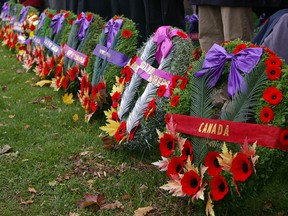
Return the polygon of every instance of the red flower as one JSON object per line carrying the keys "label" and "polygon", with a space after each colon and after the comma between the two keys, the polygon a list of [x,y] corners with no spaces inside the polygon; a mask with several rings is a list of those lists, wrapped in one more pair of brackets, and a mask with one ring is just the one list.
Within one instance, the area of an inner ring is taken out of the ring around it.
{"label": "red flower", "polygon": [[90,107],[93,112],[97,112],[96,111],[98,107],[97,102],[91,101],[90,103]]}
{"label": "red flower", "polygon": [[82,13],[80,13],[77,18],[79,21],[82,17]]}
{"label": "red flower", "polygon": [[266,71],[267,75],[270,80],[276,80],[280,78],[282,74],[280,67],[273,65],[269,65],[268,67],[267,65]]}
{"label": "red flower", "polygon": [[83,64],[83,65],[85,68],[88,64],[89,58],[89,54],[85,59],[84,63]]}
{"label": "red flower", "polygon": [[122,122],[119,127],[115,134],[115,138],[117,142],[120,142],[124,137],[126,133],[126,122]]}
{"label": "red flower", "polygon": [[97,84],[97,89],[100,93],[101,90],[105,90],[106,88],[106,84],[103,82],[101,82]]}
{"label": "red flower", "polygon": [[186,172],[181,180],[182,190],[183,192],[189,196],[195,195],[198,191],[200,186],[200,177],[195,171],[191,170],[191,171]]}
{"label": "red flower", "polygon": [[86,17],[87,22],[88,21],[92,21],[90,20],[94,17],[93,16],[90,12]]}
{"label": "red flower", "polygon": [[197,49],[193,52],[193,57],[196,61],[197,60],[200,58],[201,54],[201,50]]}
{"label": "red flower", "polygon": [[272,51],[266,47],[264,49],[268,54],[270,57],[277,57],[277,55]]}
{"label": "red flower", "polygon": [[154,116],[154,115],[156,108],[156,99],[154,99],[156,98],[152,99],[145,110],[144,114],[146,121],[150,116]]}
{"label": "red flower", "polygon": [[278,105],[282,100],[282,92],[275,87],[273,85],[272,87],[268,87],[264,92],[263,95],[263,99],[269,103],[269,104],[274,105]]}
{"label": "red flower", "polygon": [[178,176],[178,174],[182,172],[184,165],[184,163],[180,158],[176,157],[172,157],[168,165],[167,171],[166,171],[168,176],[171,178],[173,178],[173,176]]}
{"label": "red flower", "polygon": [[66,90],[68,88],[69,82],[69,76],[70,75],[66,74],[65,79],[63,83],[63,88]]}
{"label": "red flower", "polygon": [[138,125],[133,128],[129,135],[129,139],[130,141],[134,139],[135,134],[140,124],[140,122]]}
{"label": "red flower", "polygon": [[164,157],[170,157],[170,155],[174,152],[175,146],[175,140],[174,140],[172,135],[170,134],[166,134],[166,132],[162,138],[160,138],[160,147],[159,145],[161,154]]}
{"label": "red flower", "polygon": [[260,113],[260,118],[263,123],[267,123],[271,122],[274,118],[274,110],[273,112],[272,108],[266,106],[264,107],[263,107]]}
{"label": "red flower", "polygon": [[282,146],[286,146],[287,148],[288,144],[288,130],[285,130],[281,132],[280,137],[280,142]]}
{"label": "red flower", "polygon": [[111,98],[112,100],[112,106],[113,108],[117,108],[118,105],[121,98],[120,92],[116,91],[112,96]]}
{"label": "red flower", "polygon": [[64,16],[65,20],[66,19],[68,18],[70,13],[68,12],[66,12]]}
{"label": "red flower", "polygon": [[116,112],[112,112],[111,120],[112,119],[114,121],[118,122],[119,120],[118,113]]}
{"label": "red flower", "polygon": [[157,93],[158,97],[161,97],[165,94],[166,90],[166,86],[165,85],[161,85],[158,89]]}
{"label": "red flower", "polygon": [[267,59],[265,63],[266,63],[267,67],[268,66],[272,65],[280,67],[282,66],[282,60],[277,57],[271,57]]}
{"label": "red flower", "polygon": [[227,193],[228,193],[229,189],[225,178],[220,175],[216,175],[218,176],[214,176],[210,181],[211,191],[212,196],[215,201],[218,201],[224,198]]}
{"label": "red flower", "polygon": [[91,96],[91,100],[94,101],[95,101],[95,97],[98,92],[97,86],[92,86]]}
{"label": "red flower", "polygon": [[246,44],[239,44],[239,46],[238,44],[234,50],[234,54],[236,54],[241,51],[245,49],[246,49],[247,45],[246,47]]}
{"label": "red flower", "polygon": [[130,38],[132,36],[132,32],[129,30],[126,29],[122,31],[122,37],[125,38]]}
{"label": "red flower", "polygon": [[54,16],[54,14],[49,13],[48,16],[51,20]]}
{"label": "red flower", "polygon": [[180,89],[183,90],[185,89],[188,82],[188,78],[184,78],[181,83],[180,85]]}
{"label": "red flower", "polygon": [[247,180],[248,177],[252,174],[252,170],[251,165],[249,161],[247,156],[243,153],[238,153],[236,157],[233,159],[232,164],[230,171],[232,172],[235,181],[239,181],[243,182]]}
{"label": "red flower", "polygon": [[132,72],[129,66],[125,66],[121,71],[123,79],[124,77],[124,82],[126,83],[130,81],[132,76]]}
{"label": "red flower", "polygon": [[130,63],[131,65],[135,63],[138,58],[138,56],[134,56]]}
{"label": "red flower", "polygon": [[248,47],[253,48],[257,48],[260,47],[254,44],[250,44],[250,46]]}
{"label": "red flower", "polygon": [[71,19],[67,21],[70,23],[68,24],[73,25],[74,21],[75,20]]}
{"label": "red flower", "polygon": [[176,96],[173,96],[170,102],[170,104],[172,107],[176,107],[178,105],[180,98],[180,96],[178,95],[174,95]]}
{"label": "red flower", "polygon": [[182,78],[182,77],[178,75],[174,75],[172,78],[172,83],[171,88],[175,88],[178,84],[178,80],[181,80]]}
{"label": "red flower", "polygon": [[177,31],[177,35],[182,38],[187,39],[188,37],[189,36],[185,33],[181,31]]}
{"label": "red flower", "polygon": [[185,161],[189,158],[187,157],[190,157],[190,161],[194,160],[193,159],[193,149],[191,144],[189,140],[186,140],[184,144],[183,149],[182,148],[180,159],[184,161]]}
{"label": "red flower", "polygon": [[221,157],[219,152],[214,152],[210,151],[210,153],[209,151],[205,158],[205,162],[204,163],[207,168],[208,166],[208,174],[211,176],[215,176],[221,173],[222,169],[222,168],[219,163],[217,157]]}

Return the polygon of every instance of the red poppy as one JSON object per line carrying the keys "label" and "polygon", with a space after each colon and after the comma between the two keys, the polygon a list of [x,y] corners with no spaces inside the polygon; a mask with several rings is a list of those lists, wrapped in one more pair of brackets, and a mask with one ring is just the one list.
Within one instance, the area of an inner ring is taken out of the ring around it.
{"label": "red poppy", "polygon": [[70,75],[66,74],[65,79],[63,83],[63,87],[65,91],[68,87],[69,83],[69,76]]}
{"label": "red poppy", "polygon": [[117,108],[118,105],[121,98],[121,96],[120,92],[116,91],[112,96],[111,98],[112,100],[112,106],[113,108]]}
{"label": "red poppy", "polygon": [[175,88],[178,84],[178,80],[181,80],[182,78],[182,77],[178,75],[174,75],[172,78],[172,83],[171,88]]}
{"label": "red poppy", "polygon": [[117,142],[120,142],[124,137],[126,133],[126,122],[122,122],[117,130],[115,134],[115,138]]}
{"label": "red poppy", "polygon": [[260,47],[254,44],[250,44],[250,46],[248,47],[253,48],[257,48]]}
{"label": "red poppy", "polygon": [[96,112],[97,108],[98,108],[97,103],[98,102],[91,101],[90,103],[90,107],[93,112]]}
{"label": "red poppy", "polygon": [[76,78],[78,74],[79,70],[79,66],[75,65],[77,66],[75,66],[67,72],[69,75],[72,81],[74,81]]}
{"label": "red poppy", "polygon": [[246,47],[246,44],[239,44],[239,46],[238,44],[234,50],[234,54],[236,54],[241,51],[245,49],[246,49],[247,45]]}
{"label": "red poppy", "polygon": [[225,46],[226,44],[230,42],[230,40],[226,40],[220,44],[222,45],[220,46]]}
{"label": "red poppy", "polygon": [[68,21],[70,25],[73,25],[74,21],[73,19],[69,19]]}
{"label": "red poppy", "polygon": [[68,12],[66,12],[64,16],[65,20],[66,19],[68,18],[70,13]]}
{"label": "red poppy", "polygon": [[168,165],[167,172],[166,170],[167,175],[171,178],[173,178],[173,176],[178,176],[178,174],[182,172],[184,165],[184,163],[180,158],[176,157],[172,157]]}
{"label": "red poppy", "polygon": [[214,152],[210,151],[206,156],[204,162],[205,166],[208,167],[208,174],[211,176],[215,176],[221,173],[222,169],[218,161],[218,157],[221,158],[220,153],[218,152]]}
{"label": "red poppy", "polygon": [[236,157],[233,159],[232,164],[230,171],[232,172],[235,181],[239,181],[243,182],[247,180],[248,177],[252,174],[252,170],[251,165],[249,161],[247,156],[243,153],[238,153]]}
{"label": "red poppy", "polygon": [[193,52],[193,57],[196,61],[197,60],[200,58],[201,54],[201,50],[197,49]]}
{"label": "red poppy", "polygon": [[37,28],[33,25],[31,26],[30,27],[30,31],[33,31]]}
{"label": "red poppy", "polygon": [[79,21],[82,17],[82,13],[80,13],[77,18]]}
{"label": "red poppy", "polygon": [[116,112],[112,112],[111,119],[114,121],[118,122],[119,120],[118,113]]}
{"label": "red poppy", "polygon": [[263,107],[260,113],[260,118],[263,123],[267,123],[271,122],[274,118],[274,112],[272,108],[266,106],[264,107]]}
{"label": "red poppy", "polygon": [[106,84],[103,82],[101,82],[97,84],[97,90],[99,91],[107,89],[106,88]]}
{"label": "red poppy", "polygon": [[123,79],[124,77],[124,82],[126,83],[130,81],[132,76],[132,72],[129,66],[125,66],[121,71]]}
{"label": "red poppy", "polygon": [[48,16],[51,20],[54,16],[54,14],[48,14]]}
{"label": "red poppy", "polygon": [[98,92],[97,86],[92,86],[91,96],[91,100],[94,101],[95,99],[95,97]]}
{"label": "red poppy", "polygon": [[88,55],[85,59],[85,60],[83,64],[84,68],[85,67],[88,65],[89,59],[90,56]]}
{"label": "red poppy", "polygon": [[89,13],[86,17],[87,22],[88,21],[92,21],[91,20],[93,17],[93,15]]}
{"label": "red poppy", "polygon": [[138,58],[138,56],[134,56],[130,63],[131,65],[135,63]]}
{"label": "red poppy", "polygon": [[188,82],[188,78],[184,78],[181,83],[180,85],[180,89],[183,90],[185,89]]}
{"label": "red poppy", "polygon": [[268,66],[272,65],[280,67],[282,66],[282,60],[277,57],[271,57],[267,59],[265,63],[266,63],[267,67]]}
{"label": "red poppy", "polygon": [[187,157],[190,157],[190,161],[194,160],[193,159],[193,149],[191,144],[189,140],[186,140],[184,144],[183,149],[182,148],[180,159],[184,161],[185,161],[189,158]]}
{"label": "red poppy", "polygon": [[159,145],[161,154],[164,157],[170,157],[173,152],[174,152],[175,148],[175,140],[174,140],[172,135],[171,134],[167,134],[165,133],[163,137],[160,138],[160,147]]}
{"label": "red poppy", "polygon": [[140,122],[138,125],[133,128],[129,135],[129,139],[130,141],[134,139],[135,134],[140,124]]}
{"label": "red poppy", "polygon": [[176,107],[178,105],[180,98],[180,96],[178,95],[174,95],[176,96],[173,96],[170,102],[170,104],[172,107]]}
{"label": "red poppy", "polygon": [[152,99],[145,110],[144,114],[146,121],[150,116],[154,116],[154,115],[156,108],[156,99],[154,99],[156,98]]}
{"label": "red poppy", "polygon": [[280,137],[280,141],[281,145],[286,146],[287,148],[288,144],[288,130],[285,130],[281,132]]}
{"label": "red poppy", "polygon": [[267,75],[270,80],[276,80],[280,78],[282,74],[280,67],[273,65],[269,65],[268,67],[267,65],[266,71]]}
{"label": "red poppy", "polygon": [[166,86],[165,85],[161,85],[158,89],[157,93],[158,97],[161,97],[165,94],[166,90]]}
{"label": "red poppy", "polygon": [[132,32],[129,30],[126,29],[122,31],[122,37],[125,38],[130,38],[132,36]]}
{"label": "red poppy", "polygon": [[177,35],[182,38],[187,39],[188,37],[189,36],[185,33],[181,31],[177,31]]}
{"label": "red poppy", "polygon": [[276,88],[277,87],[271,86],[273,87],[269,87],[264,91],[263,95],[263,99],[269,103],[269,104],[274,105],[278,105],[282,100],[282,96],[283,96],[281,91]]}
{"label": "red poppy", "polygon": [[181,179],[182,191],[189,196],[195,195],[198,191],[200,187],[200,177],[195,171],[191,170],[192,171],[185,172],[183,178]]}
{"label": "red poppy", "polygon": [[218,201],[224,198],[227,193],[228,193],[229,189],[225,178],[220,175],[216,175],[218,176],[214,176],[210,181],[211,191],[212,196],[215,201]]}
{"label": "red poppy", "polygon": [[270,57],[277,57],[277,55],[272,51],[268,48],[264,46],[264,50],[267,52]]}
{"label": "red poppy", "polygon": [[113,19],[114,22],[116,20],[122,17],[120,16],[114,16]]}

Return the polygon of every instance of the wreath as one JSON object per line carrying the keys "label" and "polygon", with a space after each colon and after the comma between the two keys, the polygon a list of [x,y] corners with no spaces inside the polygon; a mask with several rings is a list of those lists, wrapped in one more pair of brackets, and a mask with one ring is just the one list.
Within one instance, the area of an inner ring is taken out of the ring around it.
{"label": "wreath", "polygon": [[[111,91],[116,76],[121,75],[121,70],[132,56],[135,55],[137,42],[138,32],[136,29],[135,24],[131,20],[121,16],[115,16],[103,26],[103,30],[97,42],[95,49],[89,60],[86,73],[83,72],[80,86],[80,90],[78,96],[83,108],[85,109],[85,121],[88,122],[94,113],[98,110],[102,108],[102,104],[107,102],[111,98],[107,98],[107,92]],[[121,62],[118,60],[121,59]]]}

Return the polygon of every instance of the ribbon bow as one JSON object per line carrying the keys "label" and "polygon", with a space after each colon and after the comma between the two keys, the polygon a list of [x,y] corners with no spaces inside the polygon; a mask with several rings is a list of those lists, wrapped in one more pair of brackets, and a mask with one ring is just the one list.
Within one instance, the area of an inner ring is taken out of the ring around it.
{"label": "ribbon bow", "polygon": [[189,29],[189,33],[199,32],[198,31],[198,24],[199,20],[197,15],[195,14],[190,15],[192,16],[186,15],[185,18],[186,25],[187,23],[189,27],[190,25]]}
{"label": "ribbon bow", "polygon": [[86,14],[83,12],[81,12],[81,18],[76,20],[74,24],[80,25],[80,27],[78,33],[78,38],[81,42],[84,38],[86,33],[86,31],[88,28],[93,19],[93,17],[88,21],[86,18]]}
{"label": "ribbon bow", "polygon": [[113,18],[109,20],[105,27],[104,32],[105,34],[109,33],[108,34],[107,40],[106,47],[109,49],[111,46],[113,42],[116,35],[120,29],[122,25],[123,21],[122,19],[113,20]]}
{"label": "ribbon bow", "polygon": [[214,87],[222,74],[223,70],[224,70],[225,64],[228,60],[231,60],[231,65],[228,80],[228,93],[230,97],[234,96],[239,89],[244,90],[246,86],[245,87],[244,79],[240,72],[247,74],[251,72],[258,63],[262,54],[263,50],[262,48],[247,48],[241,51],[234,55],[232,54],[228,54],[224,48],[216,44],[214,44],[209,51],[208,51],[203,63],[202,70],[194,74],[195,77],[203,77],[207,72],[208,78],[208,82],[207,86],[210,88]]}
{"label": "ribbon bow", "polygon": [[173,45],[171,41],[172,37],[177,35],[178,30],[176,30],[168,31],[170,30],[170,26],[161,26],[163,27],[159,27],[155,33],[155,34],[153,38],[153,42],[156,42],[157,44],[156,54],[155,54],[158,64],[160,64],[162,58],[166,58],[171,51]]}
{"label": "ribbon bow", "polygon": [[51,22],[50,26],[53,30],[53,34],[57,34],[61,28],[63,22],[65,18],[64,16],[65,16],[64,12],[63,14],[57,14],[52,18],[52,22]]}
{"label": "ribbon bow", "polygon": [[29,9],[29,7],[27,7],[23,6],[20,12],[20,15],[19,22],[22,22],[20,23],[24,22],[25,19],[28,13]]}
{"label": "ribbon bow", "polygon": [[44,21],[46,17],[46,14],[43,12],[42,12],[39,18],[39,23],[37,29],[37,30],[41,28],[43,25]]}

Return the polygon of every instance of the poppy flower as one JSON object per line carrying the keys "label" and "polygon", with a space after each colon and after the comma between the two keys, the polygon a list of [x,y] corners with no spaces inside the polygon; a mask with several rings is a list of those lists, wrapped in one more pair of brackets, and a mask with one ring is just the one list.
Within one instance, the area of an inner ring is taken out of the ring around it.
{"label": "poppy flower", "polygon": [[193,52],[193,57],[196,61],[197,60],[200,58],[201,54],[201,50],[197,49]]}
{"label": "poppy flower", "polygon": [[125,38],[130,38],[132,36],[132,32],[129,30],[126,29],[122,31],[122,37]]}
{"label": "poppy flower", "polygon": [[281,91],[276,88],[277,87],[271,86],[273,87],[269,87],[264,91],[263,95],[263,99],[271,105],[278,105],[282,100],[282,96],[283,96]]}
{"label": "poppy flower", "polygon": [[172,78],[172,83],[171,88],[175,88],[178,84],[178,80],[181,80],[182,78],[182,77],[178,75],[174,75]]}
{"label": "poppy flower", "polygon": [[73,25],[74,21],[73,19],[69,19],[68,21],[70,25]]}
{"label": "poppy flower", "polygon": [[281,132],[280,137],[280,141],[281,145],[286,146],[287,148],[288,144],[288,130],[285,130]]}
{"label": "poppy flower", "polygon": [[80,13],[77,18],[77,20],[80,20],[82,17],[82,13]]}
{"label": "poppy flower", "polygon": [[69,83],[69,74],[66,74],[65,79],[63,83],[63,87],[65,91],[68,87]]}
{"label": "poppy flower", "polygon": [[112,106],[113,108],[117,108],[118,105],[121,98],[120,92],[116,91],[112,96],[111,98],[112,100]]}
{"label": "poppy flower", "polygon": [[152,99],[145,110],[144,115],[146,120],[151,116],[153,116],[155,112],[156,108],[156,99],[154,99],[156,98]]}
{"label": "poppy flower", "polygon": [[161,97],[165,94],[166,90],[166,86],[165,85],[161,85],[158,89],[157,93],[158,97]]}
{"label": "poppy flower", "polygon": [[282,74],[280,67],[273,65],[269,65],[268,67],[267,65],[266,71],[267,75],[270,80],[276,80],[280,78]]}
{"label": "poppy flower", "polygon": [[54,16],[54,14],[49,13],[48,16],[51,20]]}
{"label": "poppy flower", "polygon": [[164,157],[170,157],[170,155],[174,152],[175,148],[175,140],[174,140],[172,135],[170,134],[165,133],[163,137],[160,138],[160,147],[159,145],[161,154]]}
{"label": "poppy flower", "polygon": [[97,103],[98,102],[91,101],[90,104],[90,109],[94,112],[96,112],[97,108],[98,108]]}
{"label": "poppy flower", "polygon": [[224,198],[226,194],[227,194],[229,190],[226,180],[223,176],[219,175],[216,176],[215,176],[210,180],[211,192],[212,196],[215,201],[218,201]]}
{"label": "poppy flower", "polygon": [[220,157],[221,157],[219,152],[214,152],[210,151],[206,156],[204,162],[205,166],[208,167],[208,171],[207,169],[209,175],[211,176],[215,176],[219,174],[220,172],[221,174],[222,168],[219,163],[217,158]]}
{"label": "poppy flower", "polygon": [[184,163],[180,158],[176,157],[172,157],[168,165],[167,172],[166,170],[167,175],[171,178],[173,178],[173,176],[178,176],[178,174],[182,172],[184,165]]}
{"label": "poppy flower", "polygon": [[269,49],[270,48],[265,47],[264,49],[268,54],[270,57],[277,57],[277,56],[274,52]]}
{"label": "poppy flower", "polygon": [[271,57],[267,59],[265,63],[266,63],[267,67],[268,66],[272,65],[280,67],[282,66],[282,60],[277,57]]}
{"label": "poppy flower", "polygon": [[189,196],[195,195],[198,191],[200,187],[200,182],[201,180],[199,175],[194,170],[190,170],[192,171],[185,172],[182,179],[181,178],[182,191]]}
{"label": "poppy flower", "polygon": [[236,54],[241,51],[245,49],[246,49],[247,45],[246,47],[246,44],[239,44],[239,46],[238,44],[234,50],[234,54]]}
{"label": "poppy flower", "polygon": [[177,31],[177,35],[182,38],[185,39],[189,38],[187,37],[189,36],[185,33],[181,31]]}
{"label": "poppy flower", "polygon": [[243,182],[247,180],[248,177],[252,174],[252,170],[251,165],[249,161],[247,156],[243,153],[238,153],[236,157],[233,159],[232,164],[230,171],[232,172],[235,181],[239,181]]}
{"label": "poppy flower", "polygon": [[116,112],[112,112],[111,119],[114,121],[118,122],[119,120],[118,113]]}
{"label": "poppy flower", "polygon": [[64,16],[65,20],[66,19],[68,18],[70,13],[68,12],[66,12]]}
{"label": "poppy flower", "polygon": [[91,20],[93,17],[93,15],[89,13],[86,17],[87,22],[88,21],[92,21]]}
{"label": "poppy flower", "polygon": [[193,159],[193,149],[191,144],[189,140],[186,140],[183,146],[183,150],[182,148],[180,159],[184,161],[185,161],[189,158],[187,157],[190,157],[190,161],[194,160]]}
{"label": "poppy flower", "polygon": [[250,46],[248,47],[253,48],[257,48],[260,47],[254,44],[250,44]]}
{"label": "poppy flower", "polygon": [[170,102],[170,104],[172,107],[176,107],[178,105],[180,98],[180,96],[178,95],[174,95],[176,96],[173,96]]}
{"label": "poppy flower", "polygon": [[117,130],[115,134],[115,138],[117,142],[120,142],[124,137],[126,133],[126,122],[122,122]]}
{"label": "poppy flower", "polygon": [[272,108],[266,106],[264,107],[263,107],[260,113],[260,118],[263,123],[267,123],[271,122],[274,118],[274,112]]}
{"label": "poppy flower", "polygon": [[97,84],[97,88],[99,92],[100,91],[104,89],[105,91],[106,87],[106,84],[103,82],[101,82]]}
{"label": "poppy flower", "polygon": [[188,78],[184,78],[181,83],[180,85],[180,89],[183,90],[185,89],[188,82]]}
{"label": "poppy flower", "polygon": [[131,142],[134,138],[136,132],[140,124],[138,124],[138,125],[134,127],[131,131],[129,135],[129,139]]}
{"label": "poppy flower", "polygon": [[132,76],[132,72],[129,66],[125,66],[121,71],[123,79],[124,77],[124,82],[126,83],[130,81]]}
{"label": "poppy flower", "polygon": [[95,97],[98,92],[97,86],[92,86],[91,96],[91,100],[94,101],[95,99]]}

